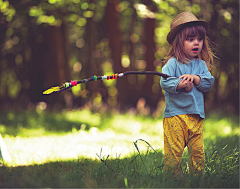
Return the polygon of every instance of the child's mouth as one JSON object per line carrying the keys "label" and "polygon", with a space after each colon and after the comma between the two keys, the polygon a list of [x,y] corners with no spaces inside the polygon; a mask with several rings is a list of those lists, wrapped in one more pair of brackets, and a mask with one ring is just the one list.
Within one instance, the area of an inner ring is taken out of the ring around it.
{"label": "child's mouth", "polygon": [[193,53],[197,53],[198,52],[198,48],[194,48],[193,50],[192,48]]}

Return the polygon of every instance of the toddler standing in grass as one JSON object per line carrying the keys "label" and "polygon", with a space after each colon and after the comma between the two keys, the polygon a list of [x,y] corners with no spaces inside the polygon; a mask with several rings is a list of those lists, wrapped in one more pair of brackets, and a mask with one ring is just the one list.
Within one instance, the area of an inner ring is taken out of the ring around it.
{"label": "toddler standing in grass", "polygon": [[206,31],[208,27],[208,23],[197,19],[191,12],[183,12],[171,21],[171,29],[167,36],[167,40],[171,47],[164,65],[162,71],[165,74],[172,76],[168,78],[161,77],[160,84],[165,93],[166,106],[164,112],[163,126],[164,128],[164,150],[165,154],[164,159],[165,171],[170,171],[175,173],[175,175],[182,175],[181,165],[181,158],[185,147],[188,146],[189,166],[190,173],[198,174],[200,172],[204,170],[204,158],[203,135],[203,119],[205,118],[204,107],[204,100],[203,93],[210,90],[214,82],[214,78],[209,71],[210,68],[213,62],[213,54],[209,46],[208,39],[206,35]]}

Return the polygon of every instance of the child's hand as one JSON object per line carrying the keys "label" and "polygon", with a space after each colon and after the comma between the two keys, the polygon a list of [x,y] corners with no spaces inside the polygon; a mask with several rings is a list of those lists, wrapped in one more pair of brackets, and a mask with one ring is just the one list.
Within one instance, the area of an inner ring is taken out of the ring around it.
{"label": "child's hand", "polygon": [[193,87],[194,84],[192,84],[194,83],[186,80],[183,80],[182,82],[181,80],[177,87],[177,90],[183,89],[183,88],[188,92],[190,92]]}
{"label": "child's hand", "polygon": [[191,91],[193,87],[193,83],[191,82],[192,83],[188,82],[187,81],[186,86],[185,88],[187,92],[190,92]]}
{"label": "child's hand", "polygon": [[194,76],[196,75],[190,74],[185,74],[179,77],[180,80],[182,77],[182,81],[181,82],[185,84],[185,89],[188,93],[189,92],[192,90],[193,86]]}
{"label": "child's hand", "polygon": [[185,74],[181,76],[178,78],[183,80],[181,81],[182,83],[186,82],[193,83],[194,79],[194,75],[192,74]]}
{"label": "child's hand", "polygon": [[178,78],[183,80],[180,82],[184,83],[186,82],[189,83],[187,82],[195,84],[197,86],[201,85],[200,84],[201,78],[197,75],[189,74],[185,74],[181,76]]}

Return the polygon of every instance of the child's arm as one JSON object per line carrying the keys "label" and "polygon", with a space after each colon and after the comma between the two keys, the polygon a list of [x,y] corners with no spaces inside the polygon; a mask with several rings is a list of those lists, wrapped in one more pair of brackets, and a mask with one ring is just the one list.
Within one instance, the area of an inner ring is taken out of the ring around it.
{"label": "child's arm", "polygon": [[167,63],[162,69],[162,73],[166,74],[173,77],[166,78],[162,77],[161,76],[160,84],[162,89],[167,92],[172,93],[177,93],[180,91],[176,89],[180,81],[178,77],[175,76],[176,66],[176,60],[172,58],[167,62]]}
{"label": "child's arm", "polygon": [[208,92],[211,88],[213,86],[215,78],[214,80],[214,78],[209,71],[205,63],[203,65],[202,71],[197,75],[201,78],[200,81],[199,85],[196,86],[196,88],[202,92]]}

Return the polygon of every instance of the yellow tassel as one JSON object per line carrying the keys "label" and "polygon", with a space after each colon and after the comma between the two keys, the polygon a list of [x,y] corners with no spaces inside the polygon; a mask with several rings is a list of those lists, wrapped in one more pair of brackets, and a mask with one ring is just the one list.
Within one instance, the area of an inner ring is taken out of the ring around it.
{"label": "yellow tassel", "polygon": [[51,94],[51,93],[59,91],[65,88],[65,87],[64,83],[63,85],[58,86],[50,88],[51,89],[47,89],[47,90],[42,93],[44,94]]}

